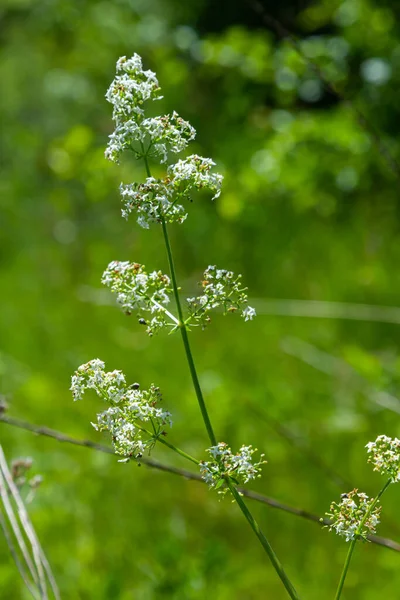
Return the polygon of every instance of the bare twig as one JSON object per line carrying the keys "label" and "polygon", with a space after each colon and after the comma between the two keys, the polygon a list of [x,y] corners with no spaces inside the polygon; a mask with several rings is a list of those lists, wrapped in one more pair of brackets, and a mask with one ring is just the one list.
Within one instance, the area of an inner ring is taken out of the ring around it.
{"label": "bare twig", "polygon": [[[114,454],[114,451],[109,447],[87,440],[79,440],[60,432],[46,427],[40,426],[4,415],[0,415],[0,422],[25,430],[29,431],[35,434],[51,438],[57,441],[91,449],[108,454]],[[325,519],[321,520],[319,516],[304,510],[284,504],[277,500],[244,488],[237,488],[244,496],[274,508],[305,519],[320,525],[329,525],[329,520]],[[140,462],[149,467],[203,483],[204,481],[199,474],[183,469],[161,463],[153,459],[143,457]],[[375,544],[400,552],[400,544],[390,539],[377,536],[369,536],[368,539]]]}
{"label": "bare twig", "polygon": [[31,558],[23,535],[17,520],[14,514],[13,508],[9,498],[6,482],[4,480],[1,468],[0,471],[0,495],[4,508],[6,514],[17,542],[22,554],[24,560],[29,570],[36,587],[38,584],[38,576]]}
{"label": "bare twig", "polygon": [[[60,594],[49,564],[37,537],[34,529],[31,523],[18,489],[9,470],[7,462],[3,451],[0,444],[0,495],[8,518],[11,524],[13,532],[19,546],[25,562],[29,569],[33,580],[32,584],[25,575],[17,553],[15,551],[13,543],[8,531],[7,524],[2,518],[2,528],[8,545],[23,579],[33,596],[42,600],[48,600],[47,582],[46,577],[48,578],[55,600],[60,600]],[[24,537],[14,513],[14,508],[10,501],[14,502],[19,519],[26,536],[30,543],[34,564],[32,562],[30,553],[26,545]],[[2,517],[1,509],[0,510],[0,516]]]}
{"label": "bare twig", "polygon": [[40,556],[39,547],[39,543],[30,522],[24,505],[22,501],[18,490],[9,471],[6,459],[0,444],[0,471],[2,472],[3,480],[11,493],[12,496],[17,507],[19,517],[24,530],[28,538],[32,548],[32,552],[38,576],[38,583],[39,591],[43,600],[48,600],[46,580]]}

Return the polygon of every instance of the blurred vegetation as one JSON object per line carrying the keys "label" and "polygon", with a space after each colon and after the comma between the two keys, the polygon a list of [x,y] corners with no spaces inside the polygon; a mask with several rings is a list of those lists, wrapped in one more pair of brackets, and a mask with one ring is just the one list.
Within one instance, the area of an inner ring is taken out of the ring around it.
{"label": "blurred vegetation", "polygon": [[[383,482],[366,463],[365,444],[381,433],[400,435],[398,324],[377,321],[269,315],[267,298],[360,303],[388,306],[400,305],[399,179],[365,127],[359,126],[355,106],[366,116],[395,160],[400,160],[399,135],[400,26],[397,18],[398,2],[371,0],[325,0],[318,2],[263,2],[265,9],[298,36],[302,56],[270,29],[247,2],[155,0],[42,0],[3,0],[0,7],[1,221],[0,391],[9,401],[10,414],[83,438],[98,439],[89,424],[100,407],[94,397],[73,405],[69,391],[70,375],[80,363],[99,356],[110,369],[122,368],[133,381],[158,384],[175,419],[170,441],[199,456],[208,445],[178,336],[148,338],[138,324],[116,310],[98,280],[110,260],[138,260],[153,269],[168,268],[160,232],[125,223],[120,217],[119,182],[144,178],[140,164],[109,165],[102,155],[111,129],[111,111],[104,98],[119,55],[142,54],[146,67],[156,71],[164,94],[162,111],[176,110],[196,127],[199,136],[191,150],[213,158],[225,175],[223,195],[213,204],[202,198],[192,206],[187,223],[170,229],[182,289],[192,296],[199,274],[209,263],[242,272],[260,316],[253,323],[216,315],[207,332],[195,331],[192,336],[195,357],[217,436],[233,446],[250,442],[266,453],[269,463],[255,488],[268,495],[322,515],[343,490],[327,471],[310,459],[310,453],[355,486],[373,495]],[[235,505],[221,502],[202,485],[133,465],[120,465],[114,457],[60,444],[0,425],[0,440],[9,458],[30,454],[44,479],[29,512],[65,599],[177,600],[286,598],[285,592]],[[253,510],[304,599],[332,598],[347,548],[343,541],[312,524],[254,503]],[[399,555],[371,544],[358,548],[347,581],[347,595],[355,600],[397,597],[400,584]],[[0,597],[18,600],[28,598],[4,542],[0,538]],[[398,490],[393,486],[385,499],[380,534],[398,538]],[[317,65],[350,102],[326,89],[309,61]],[[277,423],[302,441],[296,447],[288,443]],[[186,467],[159,447],[154,457]]]}

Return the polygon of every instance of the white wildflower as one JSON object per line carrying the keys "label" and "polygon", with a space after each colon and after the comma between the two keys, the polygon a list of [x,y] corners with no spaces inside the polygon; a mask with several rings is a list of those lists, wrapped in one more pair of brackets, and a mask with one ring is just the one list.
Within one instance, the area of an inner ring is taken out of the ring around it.
{"label": "white wildflower", "polygon": [[200,464],[201,475],[204,481],[208,484],[210,488],[217,489],[220,494],[224,495],[229,491],[228,482],[231,481],[236,485],[242,483],[247,483],[249,480],[261,477],[261,466],[266,463],[263,453],[259,462],[253,463],[252,455],[258,450],[252,448],[252,446],[242,446],[237,454],[233,454],[231,449],[225,442],[221,442],[207,450],[208,454],[212,457],[213,461],[202,461]]}
{"label": "white wildflower", "polygon": [[[166,307],[170,301],[169,294],[171,290],[170,278],[163,273],[155,271],[148,275],[144,266],[137,263],[114,261],[109,264],[102,277],[102,283],[111,289],[117,296],[117,301],[124,313],[129,315],[136,310],[140,323],[148,325],[147,332],[151,335],[168,324],[176,324],[176,319],[171,322],[172,315],[167,311]],[[155,315],[150,322],[145,321],[142,315],[147,312]]]}
{"label": "white wildflower", "polygon": [[[331,532],[333,529],[338,535],[344,537],[347,543],[355,538],[366,539],[368,535],[374,534],[380,521],[381,506],[375,506],[371,512],[371,507],[374,501],[374,498],[369,499],[367,495],[355,489],[350,492],[342,495],[340,503],[333,502],[330,507],[330,512],[326,513],[332,522],[327,526]],[[367,513],[369,513],[363,524],[362,523]]]}
{"label": "white wildflower", "polygon": [[171,185],[182,195],[186,197],[195,189],[198,190],[205,189],[213,193],[213,200],[220,195],[223,176],[220,174],[211,172],[212,167],[215,166],[215,162],[208,158],[204,158],[197,155],[192,155],[184,160],[179,160],[176,164],[172,165],[168,168],[168,174],[171,179]]}
{"label": "white wildflower", "polygon": [[[104,411],[97,415],[97,422],[91,424],[98,432],[109,431],[116,454],[129,458],[140,458],[146,450],[150,451],[158,437],[164,433],[164,426],[172,424],[170,413],[161,409],[158,405],[161,400],[160,390],[152,384],[148,390],[140,390],[140,385],[127,386],[124,374],[120,371],[105,372],[103,362],[95,359],[79,367],[73,376],[71,388],[74,400],[81,398],[87,389],[94,389],[97,395],[107,402],[110,406]],[[142,425],[150,421],[152,431],[147,434],[142,430]]]}
{"label": "white wildflower", "polygon": [[149,70],[143,71],[141,57],[135,53],[132,58],[121,57],[117,62],[117,73],[123,73],[116,76],[114,80],[111,84],[106,94],[106,99],[114,106],[113,119],[118,123],[130,118],[132,114],[138,116],[144,115],[143,106],[144,102],[150,100],[156,100],[161,98],[160,89],[155,73]]}
{"label": "white wildflower", "polygon": [[247,306],[242,312],[242,316],[245,320],[246,321],[251,320],[256,316],[256,312],[254,308],[249,306]]}
{"label": "white wildflower", "polygon": [[213,199],[219,196],[223,176],[217,173],[210,173],[210,169],[214,164],[212,160],[193,155],[187,159],[169,167],[165,179],[156,179],[149,176],[144,183],[121,184],[120,189],[124,207],[121,214],[127,219],[131,212],[136,212],[138,216],[138,222],[147,229],[152,222],[160,223],[164,218],[166,222],[176,222],[181,223],[187,218],[187,212],[180,202],[191,200],[191,195],[194,191],[207,190],[214,194]]}
{"label": "white wildflower", "polygon": [[[200,324],[204,330],[210,319],[208,313],[213,309],[222,306],[224,314],[235,312],[242,306],[247,304],[247,300],[246,287],[242,287],[241,275],[236,275],[231,271],[223,269],[219,269],[215,266],[209,266],[204,273],[203,279],[201,283],[203,290],[203,294],[197,297],[187,298],[187,302],[191,320]],[[255,310],[251,307],[247,306],[242,311],[242,315],[245,320],[251,320],[256,314]]]}
{"label": "white wildflower", "polygon": [[384,474],[388,475],[393,483],[400,481],[400,440],[397,438],[392,438],[381,434],[374,442],[369,442],[366,446],[369,455],[368,460],[374,467],[374,470]]}

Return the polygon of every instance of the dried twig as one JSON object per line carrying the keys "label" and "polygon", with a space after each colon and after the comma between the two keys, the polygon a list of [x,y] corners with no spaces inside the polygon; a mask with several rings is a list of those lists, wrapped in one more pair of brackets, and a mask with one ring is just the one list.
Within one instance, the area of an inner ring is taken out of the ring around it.
{"label": "dried twig", "polygon": [[[63,433],[46,427],[40,426],[4,415],[0,415],[0,422],[25,430],[29,431],[35,434],[51,438],[61,442],[92,449],[101,452],[114,455],[114,451],[109,447],[87,440],[79,440],[71,437]],[[304,510],[284,504],[274,499],[250,490],[243,488],[237,488],[244,496],[274,508],[291,514],[321,525],[325,525],[329,524],[329,520],[325,519],[321,520],[319,516]],[[204,481],[199,474],[183,469],[161,463],[153,459],[143,457],[140,462],[149,467],[203,483]],[[375,544],[400,552],[400,544],[390,539],[377,536],[369,536],[368,539]]]}
{"label": "dried twig", "polygon": [[[0,495],[4,509],[9,521],[23,558],[29,570],[32,580],[27,575],[25,569],[20,560],[6,522],[0,508],[0,524],[9,548],[24,581],[34,598],[42,600],[48,600],[47,578],[55,599],[60,600],[60,594],[49,564],[31,523],[18,489],[9,470],[4,453],[0,444]],[[29,541],[33,558],[33,562],[25,540],[24,533]],[[15,505],[20,524],[17,519],[12,501]]]}

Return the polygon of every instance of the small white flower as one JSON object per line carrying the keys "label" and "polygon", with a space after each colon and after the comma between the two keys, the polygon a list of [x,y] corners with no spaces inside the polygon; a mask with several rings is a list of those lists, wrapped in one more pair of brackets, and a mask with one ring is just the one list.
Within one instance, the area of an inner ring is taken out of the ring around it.
{"label": "small white flower", "polygon": [[330,531],[333,530],[340,536],[344,537],[347,542],[353,540],[355,537],[365,539],[369,535],[375,533],[376,527],[380,521],[381,506],[375,506],[363,524],[361,529],[361,524],[367,512],[369,512],[374,499],[369,497],[364,493],[359,492],[355,489],[348,493],[342,495],[340,503],[333,502],[330,507],[330,513],[326,513],[331,520],[331,524],[327,525]]}
{"label": "small white flower", "polygon": [[237,454],[233,454],[231,449],[225,442],[221,442],[205,451],[212,457],[213,461],[201,461],[200,468],[202,478],[210,487],[218,490],[218,493],[223,495],[229,492],[228,481],[232,481],[234,484],[245,483],[252,479],[260,477],[261,466],[266,463],[263,453],[259,462],[255,463],[252,462],[252,456],[257,450],[252,448],[252,446],[242,446]]}
{"label": "small white flower", "polygon": [[242,312],[242,316],[245,320],[246,321],[251,320],[256,316],[256,312],[254,308],[249,306],[247,306]]}
{"label": "small white flower", "polygon": [[168,167],[167,176],[163,179],[156,179],[149,176],[144,183],[136,183],[125,185],[121,184],[120,188],[123,204],[122,214],[126,219],[131,212],[136,212],[138,216],[138,222],[147,229],[151,223],[159,223],[164,219],[168,222],[176,222],[181,223],[186,219],[187,214],[182,202],[191,200],[193,192],[203,190],[213,193],[213,199],[220,195],[222,176],[217,173],[210,173],[211,168],[215,164],[210,159],[206,159],[197,155],[193,155],[188,158]]}
{"label": "small white flower", "polygon": [[[74,399],[81,398],[87,389],[94,389],[97,395],[109,404],[108,408],[97,415],[97,422],[91,424],[99,432],[106,431],[110,433],[116,454],[129,458],[133,457],[139,459],[146,451],[150,451],[158,437],[162,434],[165,425],[172,425],[171,414],[167,411],[162,410],[158,405],[161,400],[160,390],[152,384],[148,390],[141,390],[138,384],[127,386],[124,374],[120,371],[104,372],[105,364],[97,358],[79,367],[73,376],[71,388]],[[140,427],[140,423],[146,423],[151,420],[152,432],[147,437]]]}
{"label": "small white flower", "polygon": [[152,157],[161,157],[161,163],[167,162],[168,152],[178,153],[185,149],[190,141],[195,138],[196,132],[192,126],[175,112],[171,115],[167,115],[150,118],[145,118],[135,115],[125,121],[118,123],[114,131],[109,137],[109,141],[105,153],[106,158],[118,164],[120,156],[127,148],[135,151],[137,155],[141,155],[144,147]]}
{"label": "small white flower", "polygon": [[369,442],[366,446],[369,455],[368,460],[374,467],[374,470],[387,475],[390,477],[392,482],[396,482],[400,480],[400,440],[397,438],[392,438],[380,434],[374,442]]}
{"label": "small white flower", "polygon": [[[192,322],[197,322],[204,329],[210,320],[208,313],[213,309],[222,306],[224,314],[235,312],[242,306],[247,304],[247,296],[246,292],[247,288],[242,287],[241,275],[236,276],[233,272],[224,269],[220,269],[213,265],[208,267],[204,273],[201,284],[203,288],[203,294],[197,297],[187,298],[187,303]],[[246,306],[241,313],[245,320],[251,320],[257,314],[252,307]]]}
{"label": "small white flower", "polygon": [[130,315],[133,311],[137,312],[140,323],[144,320],[142,316],[146,311],[156,315],[148,324],[147,332],[151,335],[161,328],[171,324],[167,319],[166,306],[170,302],[169,294],[171,290],[170,277],[160,272],[154,272],[148,275],[143,265],[126,261],[112,261],[103,274],[102,281],[111,291],[117,295],[117,301],[124,313]]}

